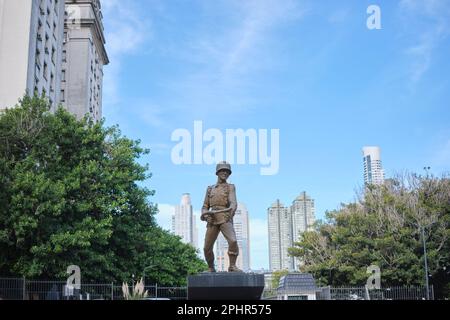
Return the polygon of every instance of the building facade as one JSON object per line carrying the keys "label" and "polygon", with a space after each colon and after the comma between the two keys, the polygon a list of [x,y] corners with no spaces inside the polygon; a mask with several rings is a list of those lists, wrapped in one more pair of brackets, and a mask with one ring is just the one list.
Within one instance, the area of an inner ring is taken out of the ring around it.
{"label": "building facade", "polygon": [[[250,271],[250,241],[249,220],[249,216],[247,208],[244,203],[238,203],[237,209],[233,221],[235,231],[239,249],[239,254],[236,263],[237,267],[246,272]],[[228,243],[221,232],[216,242],[215,252],[217,268],[218,271],[227,271],[229,266],[228,247]]]}
{"label": "building facade", "polygon": [[61,102],[66,108],[70,112],[81,118],[87,114],[95,121],[101,120],[102,114],[102,100],[103,66],[108,64],[109,60],[105,48],[105,42],[102,11],[99,0],[66,0],[66,15],[64,33],[64,41],[62,55],[62,71]]}
{"label": "building facade", "polygon": [[60,103],[70,112],[80,118],[87,114],[97,122],[102,116],[102,94],[103,66],[109,63],[105,47],[100,0],[0,0],[0,110],[15,106],[25,93],[31,95],[36,93],[47,97],[54,112]]}
{"label": "building facade", "polygon": [[288,255],[288,248],[292,246],[293,233],[292,224],[292,215],[289,208],[284,206],[278,199],[268,210],[268,223],[269,245],[269,262],[270,270],[274,271],[277,270],[284,270],[286,269],[290,271],[294,270],[294,259]]}
{"label": "building facade", "polygon": [[312,230],[312,228],[315,222],[315,209],[314,200],[304,191],[294,200],[290,208],[292,216],[293,234],[293,240],[294,242],[298,240],[301,233]]}
{"label": "building facade", "polygon": [[60,92],[62,63],[61,59],[63,42],[65,5],[64,0],[30,0],[26,1],[8,0],[0,0],[0,110],[15,106],[25,93],[32,95],[36,92],[40,95],[45,94],[48,98],[52,109],[55,110],[60,101]]}
{"label": "building facade", "polygon": [[[306,231],[311,231],[315,222],[315,208],[314,201],[304,190],[292,203],[291,207],[293,235],[293,244],[298,241],[302,233]],[[299,270],[299,267],[302,263],[299,259],[295,258],[294,263],[296,270]]]}
{"label": "building facade", "polygon": [[172,217],[172,232],[176,235],[181,237],[183,242],[187,244],[190,244],[196,248],[197,248],[197,240],[194,238],[197,234],[196,230],[196,226],[193,213],[193,207],[192,207],[190,194],[187,193],[182,195],[180,205],[175,206],[175,213]]}
{"label": "building facade", "polygon": [[288,253],[288,248],[293,247],[295,242],[298,241],[302,233],[306,231],[312,230],[315,220],[315,205],[314,200],[304,191],[293,201],[291,207],[285,207],[278,199],[268,210],[269,253],[269,263],[271,271],[284,270],[292,271],[299,270],[301,263],[297,258],[290,257]]}
{"label": "building facade", "polygon": [[364,175],[364,181],[367,186],[369,184],[380,185],[384,183],[385,177],[384,171],[382,167],[381,156],[381,151],[379,147],[375,146],[367,146],[362,149],[363,153]]}

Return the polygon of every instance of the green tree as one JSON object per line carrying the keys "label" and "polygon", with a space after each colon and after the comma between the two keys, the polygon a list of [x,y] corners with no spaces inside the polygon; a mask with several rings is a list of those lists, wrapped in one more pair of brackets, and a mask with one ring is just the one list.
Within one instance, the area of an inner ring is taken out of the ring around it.
{"label": "green tree", "polygon": [[448,270],[450,263],[450,179],[446,176],[439,178],[431,176],[424,177],[414,174],[407,174],[390,180],[381,186],[368,186],[358,195],[360,200],[356,203],[344,204],[340,209],[327,213],[327,222],[317,224],[316,229],[305,233],[290,251],[291,255],[298,257],[304,262],[303,271],[313,273],[320,284],[337,286],[348,285],[364,286],[368,277],[366,270],[369,265],[376,264],[381,268],[382,286],[424,285],[425,279],[423,246],[421,232],[424,227],[431,284],[435,285],[435,291],[439,297],[449,296],[450,275]]}
{"label": "green tree", "polygon": [[271,284],[273,289],[277,289],[279,285],[280,279],[284,276],[285,276],[290,272],[287,270],[277,270],[272,273],[272,282]]}
{"label": "green tree", "polygon": [[105,128],[103,122],[94,123],[87,118],[80,121],[60,107],[55,113],[49,112],[49,104],[45,99],[25,96],[16,107],[5,111],[0,117],[0,272],[2,276],[24,276],[32,278],[65,279],[67,266],[73,264],[81,266],[83,281],[129,281],[132,275],[142,276],[146,266],[152,265],[157,266],[145,272],[147,280],[172,285],[184,284],[186,275],[206,269],[204,263],[197,258],[195,250],[190,246],[181,243],[179,238],[168,233],[157,226],[154,217],[158,208],[147,199],[155,193],[137,184],[150,178],[148,167],[139,164],[136,159],[150,152],[139,147],[140,142],[131,140],[123,136],[117,127]]}

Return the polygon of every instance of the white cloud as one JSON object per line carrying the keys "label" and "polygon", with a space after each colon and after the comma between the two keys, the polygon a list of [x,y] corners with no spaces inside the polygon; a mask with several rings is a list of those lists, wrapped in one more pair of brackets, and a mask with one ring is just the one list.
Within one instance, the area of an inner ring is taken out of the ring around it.
{"label": "white cloud", "polygon": [[254,1],[238,2],[244,12],[244,16],[241,23],[233,30],[229,30],[232,36],[228,48],[225,48],[224,55],[221,69],[224,74],[228,74],[246,67],[254,57],[255,51],[261,43],[265,41],[265,38],[270,31],[269,29],[293,19],[298,19],[305,13],[298,7],[298,3],[290,0],[283,1],[265,0],[267,1],[253,0]]}
{"label": "white cloud", "polygon": [[[219,28],[214,22],[206,20],[198,30],[191,34],[171,52],[177,59],[185,60],[190,65],[195,66],[194,71],[181,77],[169,85],[176,90],[181,100],[180,109],[196,112],[205,118],[208,113],[215,114],[219,109],[222,114],[228,113],[234,116],[239,113],[248,112],[251,106],[256,101],[247,94],[249,88],[259,81],[258,75],[261,70],[269,70],[278,66],[284,62],[274,58],[282,43],[272,37],[275,30],[284,24],[294,21],[303,17],[306,11],[302,6],[303,2],[288,0],[277,1],[273,0],[255,1],[225,1],[224,7],[220,7],[226,17],[226,23],[221,23]],[[213,16],[219,8],[206,6],[205,16]]]}
{"label": "white cloud", "polygon": [[164,108],[156,104],[152,104],[147,102],[140,102],[138,101],[133,104],[132,108],[128,108],[128,112],[132,113],[136,118],[142,121],[147,125],[153,128],[160,128],[168,125],[165,119],[166,116]]}
{"label": "white cloud", "polygon": [[332,12],[328,19],[329,23],[336,25],[340,24],[344,22],[349,18],[350,14],[350,13],[349,9],[339,9],[333,12]]}
{"label": "white cloud", "polygon": [[433,36],[430,34],[426,35],[428,36],[424,36],[422,41],[418,45],[411,47],[406,50],[406,53],[412,57],[413,61],[411,71],[411,78],[413,82],[418,82],[429,68],[430,66],[434,44]]}
{"label": "white cloud", "polygon": [[[412,60],[410,75],[413,83],[418,82],[428,70],[432,64],[433,56],[434,52],[442,42],[446,40],[450,34],[450,8],[448,0],[402,0],[399,4],[400,11],[406,22],[406,26],[407,32],[411,32],[418,38],[417,42],[406,49],[406,53]],[[418,22],[423,20],[425,22]]]}
{"label": "white cloud", "polygon": [[106,45],[107,52],[110,59],[110,65],[105,67],[105,71],[103,94],[103,104],[107,105],[108,109],[117,108],[120,101],[120,92],[119,83],[120,75],[122,71],[121,66],[123,59],[128,55],[134,53],[141,47],[145,40],[151,38],[151,32],[150,21],[141,15],[138,8],[134,7],[132,2],[128,1],[126,5],[120,0],[102,0],[102,9],[104,18]]}

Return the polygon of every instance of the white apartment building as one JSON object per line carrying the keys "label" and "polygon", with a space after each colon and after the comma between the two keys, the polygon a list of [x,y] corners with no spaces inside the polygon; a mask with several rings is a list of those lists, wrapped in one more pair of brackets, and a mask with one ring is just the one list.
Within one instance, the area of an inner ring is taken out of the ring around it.
{"label": "white apartment building", "polygon": [[291,206],[291,210],[293,226],[293,240],[294,242],[298,240],[301,233],[312,230],[312,228],[315,222],[315,208],[314,201],[304,190],[293,202]]}
{"label": "white apartment building", "polygon": [[185,244],[190,244],[196,248],[197,248],[198,242],[194,237],[197,237],[196,224],[194,219],[193,210],[190,194],[188,193],[182,195],[180,205],[175,206],[175,213],[172,217],[172,232],[176,235],[180,236]]}
{"label": "white apartment building", "polygon": [[[314,201],[304,190],[292,203],[290,210],[292,215],[293,244],[298,241],[302,233],[306,231],[311,231],[315,222],[315,208]],[[301,263],[300,259],[294,258],[294,266],[297,271]]]}
{"label": "white apartment building", "polygon": [[102,22],[103,18],[101,10],[101,5],[99,0],[65,0],[66,6],[66,13],[62,62],[62,70],[61,103],[72,113],[81,119],[86,113],[95,121],[101,120],[102,115],[102,100],[103,66],[108,64],[109,60],[105,48],[104,26]]}
{"label": "white apartment building", "polygon": [[384,171],[382,167],[381,156],[381,151],[379,147],[375,146],[367,146],[362,149],[363,153],[364,173],[364,180],[365,184],[370,184],[379,185],[384,183],[385,175]]}
{"label": "white apartment building", "polygon": [[291,271],[298,270],[301,263],[297,258],[290,257],[287,250],[295,245],[293,244],[298,241],[300,236],[303,232],[312,230],[315,220],[315,205],[314,200],[304,191],[293,201],[291,207],[285,207],[278,199],[268,210],[269,253],[269,263],[271,271],[283,270],[287,270]]}
{"label": "white apartment building", "polygon": [[49,100],[53,112],[60,103],[70,112],[81,118],[87,113],[95,122],[102,118],[102,94],[103,66],[109,63],[105,47],[100,0],[0,0],[0,110],[15,106],[24,94],[44,94]]}
{"label": "white apartment building", "polygon": [[61,70],[61,62],[64,28],[64,15],[65,7],[64,0],[0,0],[0,109],[15,106],[25,93],[32,95],[36,91],[39,95],[44,94],[48,97],[53,110],[55,109],[60,100]]}
{"label": "white apartment building", "polygon": [[269,262],[270,270],[274,271],[277,270],[284,270],[286,269],[290,271],[294,270],[294,259],[288,255],[288,248],[292,246],[293,233],[292,224],[292,215],[289,208],[284,206],[278,199],[268,210],[268,223],[269,245]]}

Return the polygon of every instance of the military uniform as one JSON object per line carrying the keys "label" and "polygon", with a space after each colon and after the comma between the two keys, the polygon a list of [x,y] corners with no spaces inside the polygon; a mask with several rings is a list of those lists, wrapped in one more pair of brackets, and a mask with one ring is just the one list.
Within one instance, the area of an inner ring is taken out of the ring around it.
{"label": "military uniform", "polygon": [[[237,208],[235,185],[226,183],[220,183],[208,187],[202,209],[202,214],[201,219],[204,221],[208,221],[207,226],[207,230],[205,236],[204,250],[205,260],[207,261],[210,271],[214,271],[214,259],[213,246],[220,232],[222,232],[228,243],[228,253],[230,261],[229,271],[241,271],[235,266],[239,250],[233,224],[233,217]],[[230,208],[230,211],[226,212],[221,212],[210,215],[206,214],[210,210],[221,210]]]}

